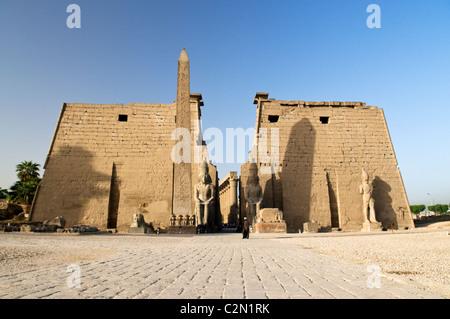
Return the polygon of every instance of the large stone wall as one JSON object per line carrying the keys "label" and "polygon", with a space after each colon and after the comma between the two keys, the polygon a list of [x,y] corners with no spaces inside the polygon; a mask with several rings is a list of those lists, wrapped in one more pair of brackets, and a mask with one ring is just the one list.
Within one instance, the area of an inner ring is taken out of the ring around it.
{"label": "large stone wall", "polygon": [[[104,229],[112,228],[125,232],[130,226],[133,214],[138,213],[143,215],[145,222],[164,229],[169,225],[172,214],[193,216],[195,212],[195,203],[192,196],[202,158],[208,160],[205,144],[199,134],[193,134],[201,115],[200,108],[203,104],[201,94],[191,94],[189,86],[189,61],[184,48],[179,58],[177,100],[172,104],[131,103],[126,105],[68,103],[63,105],[57,124],[44,168],[45,172],[32,206],[31,219],[40,221],[52,219],[60,215],[66,219],[68,227],[78,224],[92,225]],[[172,158],[172,150],[180,140],[179,136],[172,137],[175,128],[184,128],[190,131],[191,162],[175,164]],[[214,186],[218,186],[216,166],[209,164],[209,170]],[[196,155],[196,150],[200,150],[200,156]],[[219,223],[220,216],[214,220]],[[221,213],[219,207],[215,211]]]}
{"label": "large stone wall", "polygon": [[[189,60],[183,48],[178,66],[177,100],[172,104],[131,103],[126,105],[68,103],[63,105],[47,157],[43,179],[37,191],[30,214],[32,220],[49,220],[62,215],[69,226],[83,224],[126,231],[135,213],[143,214],[145,221],[162,228],[168,227],[172,215],[192,216],[195,212],[193,189],[198,180],[199,164],[208,157],[205,144],[200,135],[195,134],[201,115],[202,95],[189,93]],[[359,189],[362,167],[371,175],[377,220],[387,227],[414,227],[407,198],[382,109],[357,102],[319,102],[268,100],[268,93],[258,93],[254,99],[257,106],[255,129],[257,133],[267,129],[268,154],[272,153],[271,146],[272,129],[278,132],[279,160],[274,173],[263,172],[271,166],[257,157],[260,180],[264,195],[262,207],[281,209],[289,231],[299,232],[306,222],[316,222],[322,229],[340,228],[346,230],[360,230],[363,222],[362,199]],[[171,139],[175,128],[188,129],[190,133],[191,163],[174,163],[171,156],[173,148],[179,141]],[[221,190],[223,196],[221,205],[227,217],[230,213],[229,193],[224,183],[220,190],[216,166],[208,164],[211,177],[216,189],[215,228],[220,227],[220,222],[229,220],[220,215],[219,194]],[[240,218],[246,216],[246,202],[242,195],[248,175],[248,162],[241,166],[240,189]],[[261,148],[261,138],[256,133],[254,144]]]}
{"label": "large stone wall", "polygon": [[[64,216],[69,226],[76,224],[94,225],[103,229],[116,228],[121,232],[128,228],[134,213],[142,213],[146,222],[152,222],[153,226],[167,227],[172,210],[173,193],[173,164],[170,153],[175,142],[170,138],[175,126],[175,104],[139,104],[131,103],[127,105],[64,104],[45,166],[45,173],[33,206],[32,220],[50,220],[57,216]],[[193,120],[199,118],[198,104],[194,99],[191,103],[191,113]],[[196,182],[198,173],[198,164],[194,163],[192,167],[192,180]],[[217,177],[216,167],[210,164],[210,173],[215,185]],[[127,121],[119,121],[119,115],[127,115]],[[191,215],[195,210],[192,203]]]}
{"label": "large stone wall", "polygon": [[[260,182],[264,192],[263,207],[276,207],[283,210],[289,232],[303,231],[303,223],[315,220],[323,229],[340,228],[345,230],[360,231],[363,223],[362,198],[359,189],[362,167],[369,173],[373,187],[373,195],[377,220],[387,227],[394,223],[394,228],[414,227],[406,194],[382,109],[357,102],[321,102],[285,101],[270,99],[267,94],[256,96],[257,112],[256,130],[267,129],[268,135],[267,139],[269,153],[271,149],[271,128],[279,128],[279,166],[275,174],[262,174],[261,169],[269,164],[258,162]],[[246,180],[247,176],[248,162],[241,167],[241,179]],[[246,200],[241,197],[241,211]],[[256,135],[256,144],[260,142]]]}
{"label": "large stone wall", "polygon": [[[172,162],[170,156],[173,143],[170,137],[174,126],[175,110],[174,105],[162,104],[97,105],[91,104],[65,104],[45,166],[45,173],[33,209],[32,218],[36,220],[52,219],[57,216],[64,216],[69,225],[80,223],[107,228],[109,219],[112,227],[111,219],[117,219],[117,228],[123,228],[131,222],[131,216],[141,207],[146,221],[151,220],[158,224],[165,224],[172,204]],[[119,115],[127,115],[127,121],[119,121]],[[119,211],[114,212],[114,207],[120,207]]]}
{"label": "large stone wall", "polygon": [[238,185],[238,180],[237,172],[229,172],[219,183],[219,187],[220,207],[222,218],[222,222],[225,224],[231,224],[238,225],[238,214],[239,216],[238,207],[237,193]]}

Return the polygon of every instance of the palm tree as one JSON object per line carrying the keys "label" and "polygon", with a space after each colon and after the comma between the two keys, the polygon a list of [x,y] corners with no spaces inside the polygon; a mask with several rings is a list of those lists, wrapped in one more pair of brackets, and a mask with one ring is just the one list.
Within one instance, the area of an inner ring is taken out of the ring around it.
{"label": "palm tree", "polygon": [[0,199],[2,199],[7,198],[8,192],[6,189],[2,189],[0,186]]}
{"label": "palm tree", "polygon": [[14,185],[10,187],[10,191],[8,195],[9,200],[15,203],[22,204],[31,205],[34,196],[37,188],[41,180],[40,176],[39,171],[40,164],[34,163],[31,161],[24,161],[17,165],[16,168],[17,175],[19,179]]}
{"label": "palm tree", "polygon": [[40,178],[33,178],[35,179],[26,182],[18,181],[10,188],[10,192],[8,198],[13,202],[19,204],[31,205],[38,185],[40,181]]}
{"label": "palm tree", "polygon": [[23,161],[23,162],[17,165],[16,168],[17,175],[21,182],[26,182],[31,181],[37,178],[40,176],[39,171],[40,164],[34,163],[31,161]]}

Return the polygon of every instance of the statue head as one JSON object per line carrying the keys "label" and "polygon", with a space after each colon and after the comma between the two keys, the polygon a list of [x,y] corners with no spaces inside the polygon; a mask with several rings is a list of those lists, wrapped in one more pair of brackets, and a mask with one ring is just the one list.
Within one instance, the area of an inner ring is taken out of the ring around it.
{"label": "statue head", "polygon": [[249,169],[250,175],[257,175],[258,167],[257,169],[257,164],[253,162],[251,163],[250,164]]}
{"label": "statue head", "polygon": [[209,173],[209,169],[208,164],[205,158],[200,165],[200,174],[205,174]]}
{"label": "statue head", "polygon": [[204,184],[209,184],[211,182],[211,178],[210,178],[209,174],[204,174],[206,175],[201,176],[201,182]]}
{"label": "statue head", "polygon": [[369,174],[367,173],[368,172],[363,169],[365,168],[362,168],[362,176],[361,174],[362,181],[368,183],[369,181]]}
{"label": "statue head", "polygon": [[251,163],[249,169],[249,175],[247,180],[247,184],[251,184],[255,185],[259,183],[258,171],[256,163]]}
{"label": "statue head", "polygon": [[207,163],[205,159],[200,165],[198,179],[198,183],[208,184],[212,183],[212,180],[209,174],[209,168]]}

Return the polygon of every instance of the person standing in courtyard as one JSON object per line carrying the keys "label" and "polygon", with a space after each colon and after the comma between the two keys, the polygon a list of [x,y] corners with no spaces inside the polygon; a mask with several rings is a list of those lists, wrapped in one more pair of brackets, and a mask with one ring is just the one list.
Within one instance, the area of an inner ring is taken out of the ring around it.
{"label": "person standing in courtyard", "polygon": [[243,231],[243,239],[249,239],[249,223],[246,216],[245,218],[244,216]]}

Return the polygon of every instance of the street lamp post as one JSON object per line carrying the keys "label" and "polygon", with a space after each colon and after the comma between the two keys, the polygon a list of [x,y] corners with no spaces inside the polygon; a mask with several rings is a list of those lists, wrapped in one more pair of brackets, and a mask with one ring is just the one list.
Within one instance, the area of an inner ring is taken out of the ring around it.
{"label": "street lamp post", "polygon": [[429,206],[433,206],[434,205],[434,201],[432,196],[431,193],[428,193],[426,194],[430,196],[430,199],[431,205]]}

